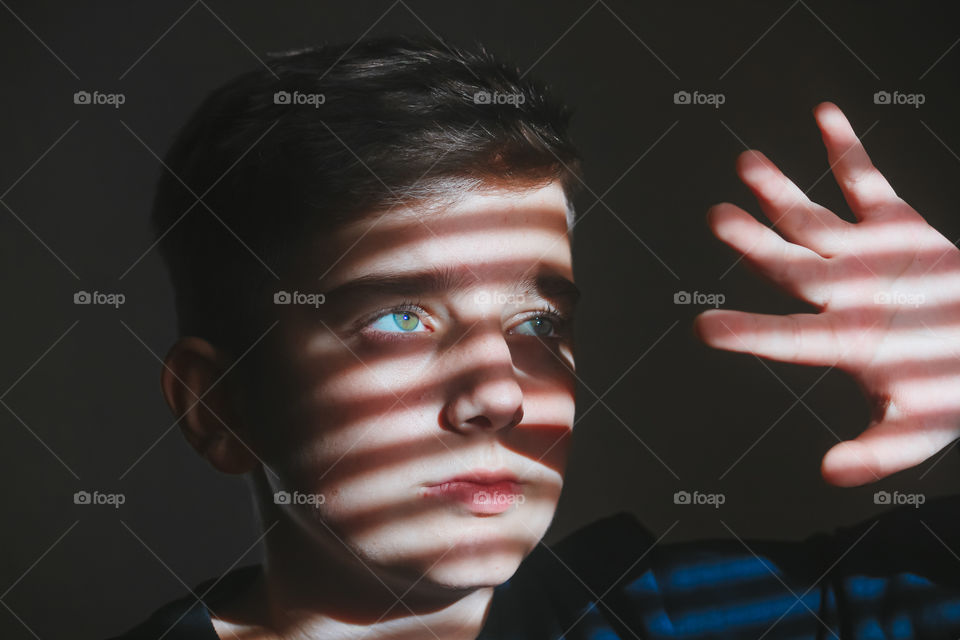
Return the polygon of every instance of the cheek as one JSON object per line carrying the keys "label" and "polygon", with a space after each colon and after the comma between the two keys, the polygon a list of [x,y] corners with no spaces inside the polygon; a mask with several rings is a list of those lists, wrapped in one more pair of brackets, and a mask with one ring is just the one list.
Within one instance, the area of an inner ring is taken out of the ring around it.
{"label": "cheek", "polygon": [[566,467],[575,417],[576,404],[575,392],[576,380],[571,370],[562,366],[554,355],[548,355],[554,364],[544,366],[540,377],[524,371],[523,392],[524,417],[521,424],[503,434],[500,439],[504,446],[522,455],[520,459],[526,467],[540,467],[539,472],[552,471],[562,479]]}
{"label": "cheek", "polygon": [[515,366],[521,371],[525,372],[534,379],[548,382],[555,386],[559,385],[572,388],[575,379],[574,370],[573,346],[570,339],[546,339],[542,341],[526,337],[513,339],[510,344],[511,355]]}
{"label": "cheek", "polygon": [[282,484],[325,495],[321,513],[352,536],[396,519],[411,516],[419,507],[417,488],[421,483],[436,480],[437,469],[451,469],[459,445],[445,443],[437,435],[436,420],[418,409],[395,408],[366,415],[339,416],[324,410],[324,404],[318,403],[315,411],[302,413],[295,446],[288,448],[278,470]]}
{"label": "cheek", "polygon": [[273,358],[278,365],[262,374],[258,392],[257,423],[265,437],[261,441],[264,457],[278,464],[295,457],[306,448],[310,447],[319,435],[326,434],[332,437],[370,421],[373,417],[385,415],[403,407],[396,397],[403,391],[389,382],[395,377],[390,370],[391,364],[373,359],[358,360],[357,355],[343,348],[336,349],[327,344],[322,348],[316,345],[319,340],[285,343]]}

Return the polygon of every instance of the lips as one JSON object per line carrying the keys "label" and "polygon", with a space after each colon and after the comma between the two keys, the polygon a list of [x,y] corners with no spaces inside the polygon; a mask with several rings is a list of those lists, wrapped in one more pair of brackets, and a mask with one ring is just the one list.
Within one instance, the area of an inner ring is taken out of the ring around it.
{"label": "lips", "polygon": [[494,470],[476,469],[470,472],[456,476],[442,482],[430,485],[423,489],[423,497],[458,503],[475,515],[492,515],[504,512],[524,502],[523,490],[515,474],[506,469]]}
{"label": "lips", "polygon": [[448,483],[461,482],[482,485],[491,485],[504,482],[517,483],[518,479],[517,476],[507,469],[487,470],[489,469],[475,469],[466,473],[455,476],[427,486],[436,486]]}

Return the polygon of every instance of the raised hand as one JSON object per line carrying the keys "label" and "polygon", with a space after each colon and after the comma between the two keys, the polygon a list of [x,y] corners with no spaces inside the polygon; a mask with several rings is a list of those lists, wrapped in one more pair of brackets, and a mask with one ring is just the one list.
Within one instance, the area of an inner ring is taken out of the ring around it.
{"label": "raised hand", "polygon": [[817,306],[819,313],[770,315],[728,310],[710,310],[696,316],[694,328],[703,341],[716,348],[755,354],[763,358],[816,366],[834,366],[854,376],[872,406],[872,419],[864,432],[855,439],[836,444],[824,456],[820,470],[827,481],[840,486],[862,485],[923,462],[960,437],[960,250],[903,201],[873,164],[839,107],[825,101],[814,109],[832,171],[857,222],[851,224],[813,202],[762,153],[750,149],[739,156],[736,169],[779,234],[734,204],[720,203],[708,210],[708,223],[716,236],[740,253],[748,264],[792,295]]}

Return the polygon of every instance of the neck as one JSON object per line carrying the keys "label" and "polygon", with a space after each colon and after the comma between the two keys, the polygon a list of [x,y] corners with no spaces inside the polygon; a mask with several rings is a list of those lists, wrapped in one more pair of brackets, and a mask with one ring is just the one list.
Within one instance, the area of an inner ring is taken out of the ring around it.
{"label": "neck", "polygon": [[485,622],[493,594],[493,587],[453,589],[430,583],[420,576],[385,573],[364,565],[353,553],[332,535],[320,540],[305,537],[295,524],[282,518],[266,537],[264,570],[231,608],[238,615],[219,616],[243,627],[256,628],[261,635],[278,640],[338,639],[359,637],[396,640],[431,638],[458,640],[475,640]]}

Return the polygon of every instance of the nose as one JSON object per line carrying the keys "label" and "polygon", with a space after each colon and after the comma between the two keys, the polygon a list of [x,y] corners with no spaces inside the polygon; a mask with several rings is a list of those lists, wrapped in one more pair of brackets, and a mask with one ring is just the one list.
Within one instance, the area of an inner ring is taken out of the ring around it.
{"label": "nose", "polygon": [[486,330],[476,325],[474,334],[466,337],[457,353],[448,353],[447,357],[460,364],[459,370],[468,369],[468,373],[454,376],[455,382],[449,391],[450,396],[443,410],[442,422],[446,428],[465,434],[485,431],[493,432],[519,424],[523,417],[523,391],[518,381],[510,348],[499,328]]}

